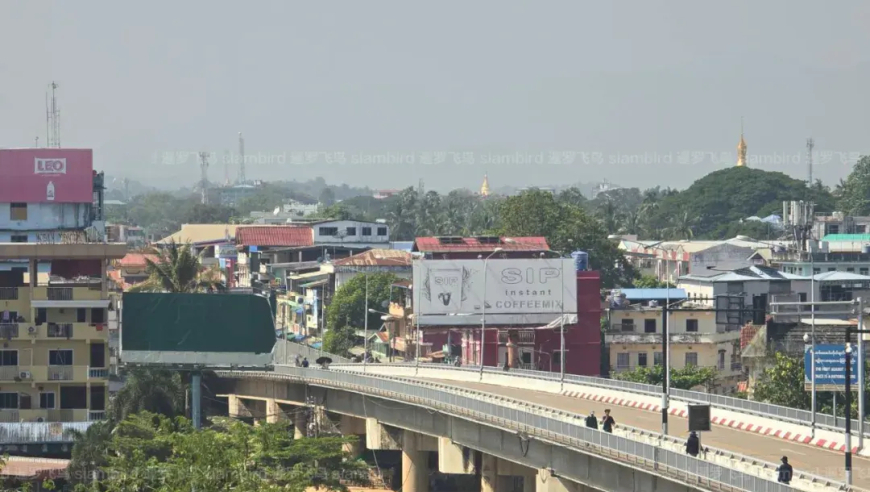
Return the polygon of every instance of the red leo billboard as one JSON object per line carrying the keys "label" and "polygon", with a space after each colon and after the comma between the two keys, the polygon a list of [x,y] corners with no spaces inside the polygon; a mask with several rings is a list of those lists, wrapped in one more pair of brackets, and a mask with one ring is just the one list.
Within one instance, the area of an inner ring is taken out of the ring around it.
{"label": "red leo billboard", "polygon": [[93,203],[93,153],[91,149],[0,149],[0,203]]}

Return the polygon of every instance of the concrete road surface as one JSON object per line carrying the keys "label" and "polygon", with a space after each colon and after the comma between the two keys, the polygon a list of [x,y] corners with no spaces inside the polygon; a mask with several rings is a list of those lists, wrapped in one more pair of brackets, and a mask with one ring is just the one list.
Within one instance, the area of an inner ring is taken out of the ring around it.
{"label": "concrete road surface", "polygon": [[[758,434],[714,425],[713,431],[701,434],[702,444],[778,464],[782,456],[787,456],[795,470],[845,482],[844,454],[777,438],[766,438]],[[556,409],[585,415],[593,410],[599,418],[608,407],[617,424],[653,431],[661,432],[661,414],[629,407],[611,406],[598,402],[555,394],[479,383],[427,379],[423,380],[453,386],[459,386],[496,395],[500,395]],[[853,486],[870,489],[870,460],[853,455]],[[669,415],[669,435],[676,437],[688,437],[687,419]],[[776,480],[772,472],[770,479]]]}

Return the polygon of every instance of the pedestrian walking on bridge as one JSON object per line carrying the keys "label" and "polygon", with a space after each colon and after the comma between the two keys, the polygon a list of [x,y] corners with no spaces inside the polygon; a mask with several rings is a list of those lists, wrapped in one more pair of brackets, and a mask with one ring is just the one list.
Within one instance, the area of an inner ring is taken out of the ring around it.
{"label": "pedestrian walking on bridge", "polygon": [[781,459],[782,464],[777,468],[778,476],[778,482],[784,484],[789,485],[793,475],[793,468],[788,462],[787,456],[783,456]]}
{"label": "pedestrian walking on bridge", "polygon": [[605,409],[605,415],[602,421],[602,427],[605,432],[609,433],[613,433],[613,428],[616,424],[615,420],[610,413],[610,409]]}
{"label": "pedestrian walking on bridge", "polygon": [[585,422],[587,427],[593,429],[598,430],[598,421],[594,413],[595,412],[590,412],[590,413],[587,417]]}

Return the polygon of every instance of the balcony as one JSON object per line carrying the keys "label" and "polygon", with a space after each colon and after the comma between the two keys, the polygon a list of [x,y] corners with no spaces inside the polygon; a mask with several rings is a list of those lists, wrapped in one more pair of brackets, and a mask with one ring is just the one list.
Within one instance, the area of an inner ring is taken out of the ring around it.
{"label": "balcony", "polygon": [[499,344],[503,345],[507,344],[510,333],[515,335],[515,342],[520,345],[534,345],[535,341],[535,330],[500,330],[498,334]]}
{"label": "balcony", "polygon": [[4,301],[17,300],[19,299],[19,287],[0,287],[0,301]]}
{"label": "balcony", "polygon": [[0,323],[0,339],[8,340],[14,338],[18,338],[19,334],[19,323]]}
{"label": "balcony", "polygon": [[106,324],[76,323],[50,323],[33,327],[35,331],[29,334],[35,338],[63,339],[80,341],[91,340],[108,340],[109,336],[109,331]]}
{"label": "balcony", "polygon": [[104,411],[89,411],[88,414],[88,421],[92,422],[97,421],[102,421],[106,419],[106,412]]}
{"label": "balcony", "polygon": [[48,323],[46,327],[46,334],[48,338],[60,338],[71,339],[73,336],[73,323],[65,323],[61,324],[53,323]]}
{"label": "balcony", "polygon": [[75,373],[74,366],[61,366],[49,365],[47,372],[47,380],[52,381],[73,381]]}
{"label": "balcony", "polygon": [[[723,333],[689,332],[669,333],[669,339],[671,344],[716,344],[735,340],[739,339],[739,331],[732,331]],[[622,344],[663,344],[663,333],[642,333],[611,331],[605,333],[605,339],[607,343]]]}
{"label": "balcony", "polygon": [[100,288],[100,284],[93,284],[92,286],[60,287],[39,286],[32,288],[32,303],[33,307],[104,307],[102,302],[96,301],[107,301]]}
{"label": "balcony", "polygon": [[13,381],[19,378],[20,375],[19,366],[15,365],[8,365],[4,366],[0,366],[0,381]]}
{"label": "balcony", "polygon": [[88,379],[107,379],[110,371],[106,368],[92,368],[88,367]]}
{"label": "balcony", "polygon": [[19,415],[19,411],[16,409],[0,409],[0,422],[4,422],[8,423],[12,422],[16,422],[16,423],[20,421]]}

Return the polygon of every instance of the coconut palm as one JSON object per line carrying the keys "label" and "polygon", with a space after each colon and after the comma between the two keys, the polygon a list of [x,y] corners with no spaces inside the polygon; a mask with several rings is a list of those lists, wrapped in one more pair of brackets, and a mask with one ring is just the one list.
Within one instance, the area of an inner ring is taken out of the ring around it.
{"label": "coconut palm", "polygon": [[202,275],[204,270],[200,262],[200,255],[195,254],[190,244],[180,245],[172,241],[159,255],[156,261],[146,257],[149,279],[131,288],[130,291],[139,292],[154,292],[187,293],[202,292],[212,290],[224,290],[224,285],[212,275]]}
{"label": "coconut palm", "polygon": [[126,376],[125,384],[113,399],[110,410],[113,422],[119,422],[129,415],[143,411],[157,413],[173,417],[185,414],[185,397],[186,389],[180,373],[167,370],[157,369],[134,368],[130,370]]}
{"label": "coconut palm", "polygon": [[74,482],[86,482],[91,480],[101,467],[107,465],[107,449],[112,436],[113,423],[109,421],[93,422],[84,432],[73,430],[69,431],[73,437],[73,448],[71,454],[71,458],[68,468],[70,475]]}
{"label": "coconut palm", "polygon": [[679,238],[688,240],[694,237],[693,229],[696,222],[695,217],[691,215],[689,211],[685,209],[683,209],[674,217],[672,219],[670,231],[672,235]]}

